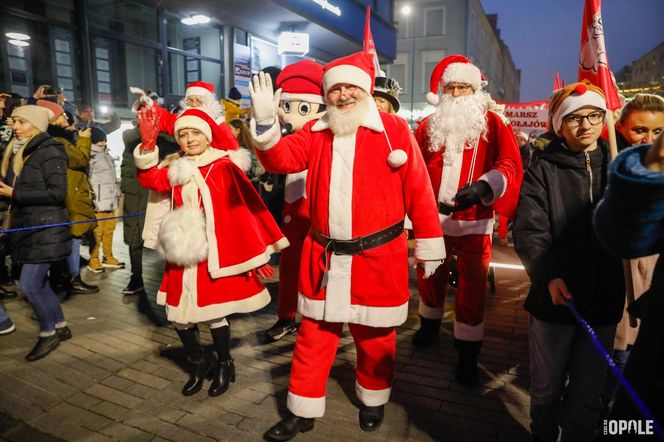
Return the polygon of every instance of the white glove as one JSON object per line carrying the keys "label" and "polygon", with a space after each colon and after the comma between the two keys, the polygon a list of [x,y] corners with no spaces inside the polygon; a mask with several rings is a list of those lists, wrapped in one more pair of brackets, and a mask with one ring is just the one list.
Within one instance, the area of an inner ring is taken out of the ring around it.
{"label": "white glove", "polygon": [[442,260],[432,261],[425,261],[415,258],[414,263],[414,267],[420,266],[423,270],[423,278],[426,279],[433,275],[437,269],[443,262]]}
{"label": "white glove", "polygon": [[140,88],[133,86],[129,88],[130,92],[136,96],[137,100],[132,105],[132,112],[136,113],[141,109],[145,107],[149,107],[153,105],[153,100]]}
{"label": "white glove", "polygon": [[281,94],[281,88],[273,93],[273,87],[271,77],[263,72],[259,72],[258,75],[253,76],[252,81],[249,85],[249,91],[252,103],[253,111],[253,116],[258,125],[272,125],[275,123]]}

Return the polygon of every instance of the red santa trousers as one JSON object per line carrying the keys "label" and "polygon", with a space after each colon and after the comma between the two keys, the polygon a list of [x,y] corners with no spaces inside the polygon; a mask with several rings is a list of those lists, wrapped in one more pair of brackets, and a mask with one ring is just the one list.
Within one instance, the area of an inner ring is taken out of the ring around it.
{"label": "red santa trousers", "polygon": [[303,243],[309,231],[311,223],[307,215],[307,200],[302,198],[292,203],[285,203],[283,210],[283,221],[281,225],[282,231],[290,243],[289,247],[282,250],[279,265],[278,319],[295,319],[297,311],[298,291],[298,280]]}
{"label": "red santa trousers", "polygon": [[[445,245],[448,257],[457,255],[458,287],[456,292],[455,305],[454,337],[461,340],[470,341],[480,341],[483,337],[483,313],[486,294],[488,271],[491,254],[491,235],[467,235],[455,237],[445,235]],[[448,285],[450,261],[449,257],[429,279],[422,279],[422,271],[418,267],[418,288],[421,299],[419,311],[423,317],[431,319],[441,319]]]}
{"label": "red santa trousers", "polygon": [[[291,371],[288,398],[287,402],[289,410],[299,417],[323,417],[325,409],[326,385],[330,370],[334,361],[343,327],[343,323],[332,323],[303,317],[297,336]],[[356,392],[361,402],[368,406],[378,406],[388,402],[392,384],[396,349],[396,333],[394,327],[372,327],[356,324],[348,324],[355,343],[357,353],[356,376]]]}
{"label": "red santa trousers", "polygon": [[508,235],[508,229],[509,219],[506,217],[502,215],[498,215],[498,232],[499,238],[503,238],[507,239]]}

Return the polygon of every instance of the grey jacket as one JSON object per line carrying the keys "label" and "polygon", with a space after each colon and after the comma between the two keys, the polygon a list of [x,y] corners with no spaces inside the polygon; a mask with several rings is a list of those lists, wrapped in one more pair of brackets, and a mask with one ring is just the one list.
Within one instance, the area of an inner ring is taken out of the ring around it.
{"label": "grey jacket", "polygon": [[89,173],[89,181],[94,194],[94,198],[93,203],[97,212],[113,211],[118,207],[119,193],[114,162],[108,150],[104,147],[92,145]]}

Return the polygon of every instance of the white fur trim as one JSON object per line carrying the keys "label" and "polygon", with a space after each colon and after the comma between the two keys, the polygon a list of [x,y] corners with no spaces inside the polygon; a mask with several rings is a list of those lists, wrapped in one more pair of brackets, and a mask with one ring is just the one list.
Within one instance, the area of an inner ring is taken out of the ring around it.
{"label": "white fur trim", "polygon": [[458,62],[456,63],[450,63],[445,70],[442,77],[442,83],[444,84],[452,82],[465,83],[470,84],[473,88],[475,92],[481,89],[481,72],[477,67],[470,63],[462,63]]}
{"label": "white fur trim", "polygon": [[430,307],[425,304],[421,299],[418,308],[418,314],[427,319],[440,320],[442,319],[444,312],[443,307]]}
{"label": "white fur trim", "polygon": [[157,239],[161,222],[166,214],[170,212],[171,196],[170,192],[157,192],[149,189],[148,194],[148,200],[146,210],[145,220],[142,235],[145,247],[151,249],[156,250],[157,246]]}
{"label": "white fur trim", "polygon": [[305,418],[319,418],[324,416],[326,403],[325,396],[317,398],[311,398],[297,395],[289,391],[287,395],[287,407],[294,415]]}
{"label": "white fur trim", "polygon": [[159,153],[158,146],[152,151],[145,152],[141,152],[141,143],[135,147],[133,154],[135,164],[138,169],[145,170],[149,169],[158,165],[159,159],[158,153]]}
{"label": "white fur trim", "polygon": [[443,260],[446,256],[446,252],[443,237],[433,238],[415,239],[415,245],[414,256],[418,259],[425,261]]}
{"label": "white fur trim", "polygon": [[494,219],[490,218],[475,220],[457,220],[444,215],[442,223],[443,230],[446,236],[461,236],[473,234],[481,235],[486,234],[493,234]]}
{"label": "white fur trim", "polygon": [[251,152],[247,149],[242,147],[236,150],[231,150],[227,151],[229,156],[230,160],[244,172],[248,172],[251,168]]}
{"label": "white fur trim", "polygon": [[[187,267],[183,275],[183,292],[186,284],[191,287],[186,290],[192,290],[186,295],[182,295],[178,306],[166,305],[167,319],[172,322],[187,323],[196,323],[220,319],[236,313],[250,313],[261,309],[270,303],[270,296],[268,290],[264,289],[260,292],[248,298],[234,301],[227,301],[202,307],[197,305],[196,290],[197,267]],[[184,280],[187,277],[188,281]]]}
{"label": "white fur trim", "polygon": [[[441,180],[438,195],[438,202],[442,202],[448,204],[453,205],[454,203],[453,197],[457,194],[459,188],[459,184],[461,180],[461,171],[463,163],[463,151],[457,152],[453,150],[452,152],[441,152],[440,155],[443,155],[446,160],[443,165],[443,169],[441,173]],[[447,161],[446,155],[453,155],[450,161]],[[464,184],[468,178],[464,177]]]}
{"label": "white fur trim", "polygon": [[323,76],[323,87],[325,95],[327,95],[328,91],[334,86],[338,84],[349,84],[357,86],[363,89],[369,95],[371,92],[374,80],[367,72],[353,65],[338,65],[328,70]]}
{"label": "white fur trim", "polygon": [[558,135],[561,131],[562,121],[565,116],[585,106],[593,106],[599,109],[606,111],[606,101],[598,94],[588,89],[585,94],[579,95],[572,94],[561,103],[552,117],[553,128]]}
{"label": "white fur trim", "polygon": [[159,228],[157,250],[166,261],[182,266],[194,265],[205,260],[208,255],[208,246],[205,217],[198,207],[180,207],[168,213],[163,219]]}
{"label": "white fur trim", "polygon": [[487,197],[482,198],[481,201],[484,205],[489,206],[495,203],[499,198],[503,196],[507,188],[507,179],[501,172],[496,169],[492,169],[480,177],[479,180],[484,181],[488,183],[492,190],[492,195]]}
{"label": "white fur trim", "polygon": [[285,202],[292,203],[302,198],[306,198],[306,183],[308,171],[305,170],[300,172],[289,174],[287,175],[285,184],[284,197]]}
{"label": "white fur trim", "polygon": [[203,96],[210,95],[214,96],[214,93],[203,87],[190,87],[186,89],[185,93],[185,97],[192,96]]}
{"label": "white fur trim", "polygon": [[309,298],[301,294],[298,295],[298,311],[303,315],[315,320],[324,320],[328,322],[336,322],[351,323],[374,327],[392,327],[399,326],[406,321],[408,313],[408,301],[400,306],[390,307],[385,307],[367,306],[348,303],[346,311],[340,312],[331,312],[336,306],[333,299],[339,294],[330,291],[328,282],[326,299],[321,300]]}
{"label": "white fur trim", "polygon": [[177,135],[180,129],[189,128],[196,129],[200,131],[204,134],[208,141],[212,141],[212,131],[208,123],[203,119],[193,115],[184,115],[179,117],[175,120],[174,129],[174,135],[177,139]]}
{"label": "white fur trim", "polygon": [[[374,100],[367,94],[369,108],[367,113],[360,126],[379,132],[384,132],[384,127],[381,117]],[[326,113],[311,127],[312,132],[316,132],[329,129],[329,121]]]}
{"label": "white fur trim", "polygon": [[440,99],[439,95],[434,93],[430,91],[431,92],[427,92],[426,97],[426,102],[432,105],[432,106],[436,106],[440,103]]}
{"label": "white fur trim", "polygon": [[253,117],[250,121],[250,128],[252,137],[255,143],[257,149],[262,150],[267,150],[273,147],[278,143],[281,138],[281,129],[277,118],[273,125],[265,132],[259,135],[256,131],[256,121]]}
{"label": "white fur trim", "polygon": [[367,389],[363,387],[356,381],[355,386],[356,395],[361,402],[366,406],[374,407],[386,404],[389,400],[391,392],[391,388],[388,388],[380,390],[373,390]]}
{"label": "white fur trim", "polygon": [[166,296],[167,298],[166,292],[160,291],[157,292],[156,303],[159,305],[165,305],[166,303]]}
{"label": "white fur trim", "polygon": [[261,266],[269,262],[271,255],[289,246],[289,241],[284,237],[268,247],[264,252],[246,261],[233,266],[223,267],[213,270],[209,269],[210,275],[214,278],[237,275],[251,270]]}
{"label": "white fur trim", "polygon": [[388,162],[392,168],[398,168],[405,164],[408,160],[408,156],[404,150],[400,149],[394,149],[388,156]]}
{"label": "white fur trim", "polygon": [[454,320],[454,337],[461,340],[474,342],[482,340],[484,335],[484,322],[481,323],[475,326],[473,326]]}
{"label": "white fur trim", "polygon": [[177,185],[183,185],[192,180],[197,168],[192,161],[184,157],[182,157],[170,163],[168,169],[168,176],[170,185],[174,187]]}
{"label": "white fur trim", "polygon": [[284,93],[283,91],[280,97],[282,101],[286,100],[287,101],[300,101],[307,102],[311,103],[324,104],[324,97],[319,95],[312,94]]}

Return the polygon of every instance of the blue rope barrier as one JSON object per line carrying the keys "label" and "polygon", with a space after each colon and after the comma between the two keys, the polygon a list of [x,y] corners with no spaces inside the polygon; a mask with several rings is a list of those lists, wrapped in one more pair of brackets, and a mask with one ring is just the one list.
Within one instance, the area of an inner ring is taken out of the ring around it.
{"label": "blue rope barrier", "polygon": [[581,326],[588,335],[596,348],[607,362],[612,372],[625,389],[639,410],[647,419],[652,421],[654,429],[660,438],[664,439],[664,432],[660,424],[654,417],[643,400],[638,395],[617,366],[611,355],[607,352],[599,341],[594,330],[580,314],[572,301],[567,301],[567,306]]}
{"label": "blue rope barrier", "polygon": [[76,224],[93,223],[98,221],[102,221],[114,219],[129,218],[144,216],[145,212],[140,213],[136,213],[110,217],[92,219],[88,220],[74,221],[67,222],[25,227],[16,228],[12,228],[4,230],[0,230],[0,234],[12,233],[14,232],[23,231],[38,230],[55,227],[59,227],[68,226]]}

